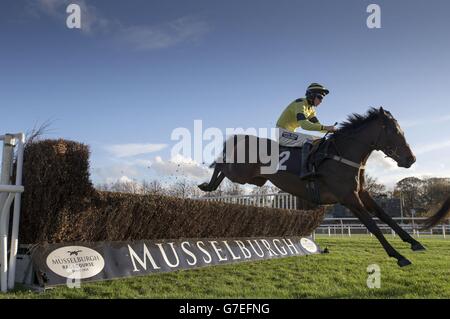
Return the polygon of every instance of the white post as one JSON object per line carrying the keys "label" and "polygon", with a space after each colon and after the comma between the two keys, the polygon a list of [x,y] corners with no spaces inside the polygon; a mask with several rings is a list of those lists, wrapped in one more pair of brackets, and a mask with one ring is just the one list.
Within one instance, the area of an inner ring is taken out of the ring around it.
{"label": "white post", "polygon": [[[16,192],[14,202],[13,219],[12,232],[11,236],[10,257],[9,263],[8,286],[9,289],[14,289],[15,279],[16,262],[18,247],[18,236],[20,215],[21,203],[21,192]],[[16,179],[15,183],[17,187],[22,186],[22,179],[23,157],[23,153],[25,140],[25,136],[22,132],[18,137],[17,151],[16,174]]]}
{"label": "white post", "polygon": [[442,225],[442,230],[444,240],[446,237],[446,229],[445,225],[446,224]]}
{"label": "white post", "polygon": [[348,229],[348,236],[351,237],[351,227],[349,224]]}
{"label": "white post", "polygon": [[1,212],[0,224],[1,232],[1,239],[0,237],[1,243],[1,272],[0,276],[1,286],[1,291],[6,293],[7,289],[7,274],[8,270],[7,251],[7,247],[8,231],[9,225],[6,221],[8,214],[9,216],[10,207],[14,198],[14,193],[9,193],[9,194],[5,202]]}
{"label": "white post", "polygon": [[[0,261],[1,265],[0,286],[2,292],[7,292],[7,244],[9,225],[9,215],[10,213],[7,201],[11,198],[11,202],[13,197],[8,194],[9,193],[7,189],[2,189],[0,196],[0,239],[1,243],[0,250]],[[0,185],[7,187],[11,184],[11,174],[13,159],[13,143],[14,138],[12,135],[6,134],[0,138],[3,142],[3,148],[1,168],[0,179]]]}
{"label": "white post", "polygon": [[[5,134],[7,135],[2,136],[3,142],[3,148],[2,161],[0,181],[0,185],[10,185],[11,181],[13,162],[14,152],[13,150],[14,146],[13,142],[15,137],[9,134]],[[1,192],[0,195],[0,212],[9,194]],[[5,221],[9,226],[9,211],[8,213]],[[9,232],[9,227],[7,227],[6,232]]]}
{"label": "white post", "polygon": [[328,228],[328,236],[331,237],[331,229],[329,225]]}
{"label": "white post", "polygon": [[[0,281],[0,288],[2,292],[6,292],[9,288],[14,289],[16,261],[18,242],[17,242],[19,227],[20,205],[21,194],[24,190],[22,184],[23,145],[25,141],[25,135],[21,133],[19,134],[9,134],[0,136],[0,140],[3,141],[3,151],[0,182],[0,259],[1,264]],[[14,200],[14,209],[12,223],[11,245],[9,263],[8,268],[8,237],[10,213],[13,200]],[[18,145],[17,152],[16,181],[15,185],[11,185],[11,181],[14,158],[14,146]]]}

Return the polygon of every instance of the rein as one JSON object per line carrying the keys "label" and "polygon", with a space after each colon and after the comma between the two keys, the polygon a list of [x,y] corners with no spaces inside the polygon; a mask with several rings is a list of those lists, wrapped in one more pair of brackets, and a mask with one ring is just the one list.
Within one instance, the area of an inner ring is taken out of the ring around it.
{"label": "rein", "polygon": [[[334,132],[332,137],[340,135],[345,139],[349,139],[366,146],[367,145],[376,150],[381,150],[385,153],[385,157],[389,157],[394,159],[399,157],[398,152],[398,145],[395,145],[395,148],[391,146],[387,145],[380,147],[380,142],[382,134],[386,129],[386,123],[383,121],[376,140],[375,143],[370,143],[364,142],[355,137],[350,135],[344,134],[338,131]],[[338,162],[357,169],[365,169],[365,165],[349,160],[341,156],[338,148],[335,142],[335,139],[329,139],[329,142],[333,144],[336,151],[337,155],[324,154],[326,158],[332,159]],[[327,141],[327,137],[330,132],[327,132],[323,138],[323,142],[320,144],[318,149]],[[337,125],[337,123],[334,124]]]}
{"label": "rein", "polygon": [[[334,160],[338,162],[360,170],[364,170],[366,166],[347,159],[339,155],[340,153],[338,148],[334,140],[331,140],[331,142],[334,146],[338,155],[332,155],[326,154],[327,157]],[[353,140],[361,144],[366,145],[368,144],[364,142],[363,142],[356,138],[352,136],[343,134],[338,132],[336,132],[332,135],[334,136],[334,134],[343,136],[345,138]],[[381,134],[381,129],[375,144],[376,145],[372,144],[370,146],[375,148],[376,149],[378,148],[378,144]],[[329,133],[328,131],[324,137],[325,140]]]}
{"label": "rein", "polygon": [[[392,146],[384,146],[382,150],[382,148],[379,144],[381,137],[382,132],[386,130],[386,126],[383,120],[383,123],[378,134],[378,135],[377,139],[375,143],[370,143],[370,147],[371,147],[376,150],[380,151],[381,149],[385,154],[385,158],[389,157],[393,159],[397,158],[399,157],[398,150],[398,145],[396,145],[394,149]],[[351,139],[361,144],[366,145],[368,144],[364,142],[363,142],[356,138],[350,135],[343,134],[339,132],[335,132],[335,134],[340,135],[346,138]],[[336,149],[339,153],[335,144],[333,143],[335,145]]]}

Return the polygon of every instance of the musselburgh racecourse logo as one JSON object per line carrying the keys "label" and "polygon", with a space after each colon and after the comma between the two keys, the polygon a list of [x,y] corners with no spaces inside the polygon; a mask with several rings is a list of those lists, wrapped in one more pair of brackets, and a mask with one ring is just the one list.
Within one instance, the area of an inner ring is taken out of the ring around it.
{"label": "musselburgh racecourse logo", "polygon": [[55,250],[48,255],[46,262],[48,267],[55,273],[63,277],[71,279],[83,279],[93,277],[102,271],[105,265],[105,262],[102,256],[96,251],[90,248],[82,246],[65,246]]}
{"label": "musselburgh racecourse logo", "polygon": [[[278,143],[271,143],[279,141],[279,130],[275,128],[226,128],[225,133],[219,128],[211,127],[204,129],[202,120],[194,120],[193,131],[184,127],[179,127],[174,129],[171,134],[171,140],[176,142],[171,151],[171,157],[173,158],[180,155],[186,158],[192,159],[198,163],[204,163],[212,159],[219,163],[260,163],[265,165],[261,167],[261,174],[273,174],[280,170],[286,169],[279,160],[279,147]],[[241,141],[236,143],[231,137],[237,135],[246,135],[250,137],[246,141]],[[268,150],[269,142],[271,148],[270,155]]]}

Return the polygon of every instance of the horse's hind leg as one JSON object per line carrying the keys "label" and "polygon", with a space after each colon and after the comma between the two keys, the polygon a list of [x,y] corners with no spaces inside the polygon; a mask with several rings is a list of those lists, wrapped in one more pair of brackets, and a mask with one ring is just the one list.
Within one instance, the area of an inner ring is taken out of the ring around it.
{"label": "horse's hind leg", "polygon": [[222,172],[221,171],[215,181],[211,187],[212,191],[215,191],[219,186],[225,177],[225,174]]}
{"label": "horse's hind leg", "polygon": [[[198,186],[202,191],[209,192],[216,190],[218,186],[219,186],[223,179],[225,177],[223,173],[222,174],[217,166],[216,166],[214,170],[213,174],[209,183],[206,183],[206,182],[199,185]],[[220,176],[219,175],[219,173],[221,173]]]}
{"label": "horse's hind leg", "polygon": [[363,191],[359,193],[359,195],[361,200],[367,209],[370,211],[382,221],[392,228],[399,236],[403,241],[411,244],[411,249],[414,251],[422,251],[426,249],[417,241],[413,238],[392,219],[373,199],[367,191]]}

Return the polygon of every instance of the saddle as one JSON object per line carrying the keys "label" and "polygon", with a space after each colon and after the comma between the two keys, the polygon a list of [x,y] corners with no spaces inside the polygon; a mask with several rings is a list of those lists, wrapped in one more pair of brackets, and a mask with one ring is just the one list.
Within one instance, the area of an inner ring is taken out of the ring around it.
{"label": "saddle", "polygon": [[[291,147],[280,145],[279,148],[279,171],[283,170],[296,175],[299,176],[301,172],[302,148],[300,147]],[[317,172],[319,167],[324,160],[328,158],[328,150],[330,143],[326,138],[324,138],[313,141],[313,145],[307,157],[308,157],[307,161],[308,171]],[[305,183],[308,194],[308,200],[317,205],[321,203],[320,193],[318,184],[316,178],[313,178]]]}

